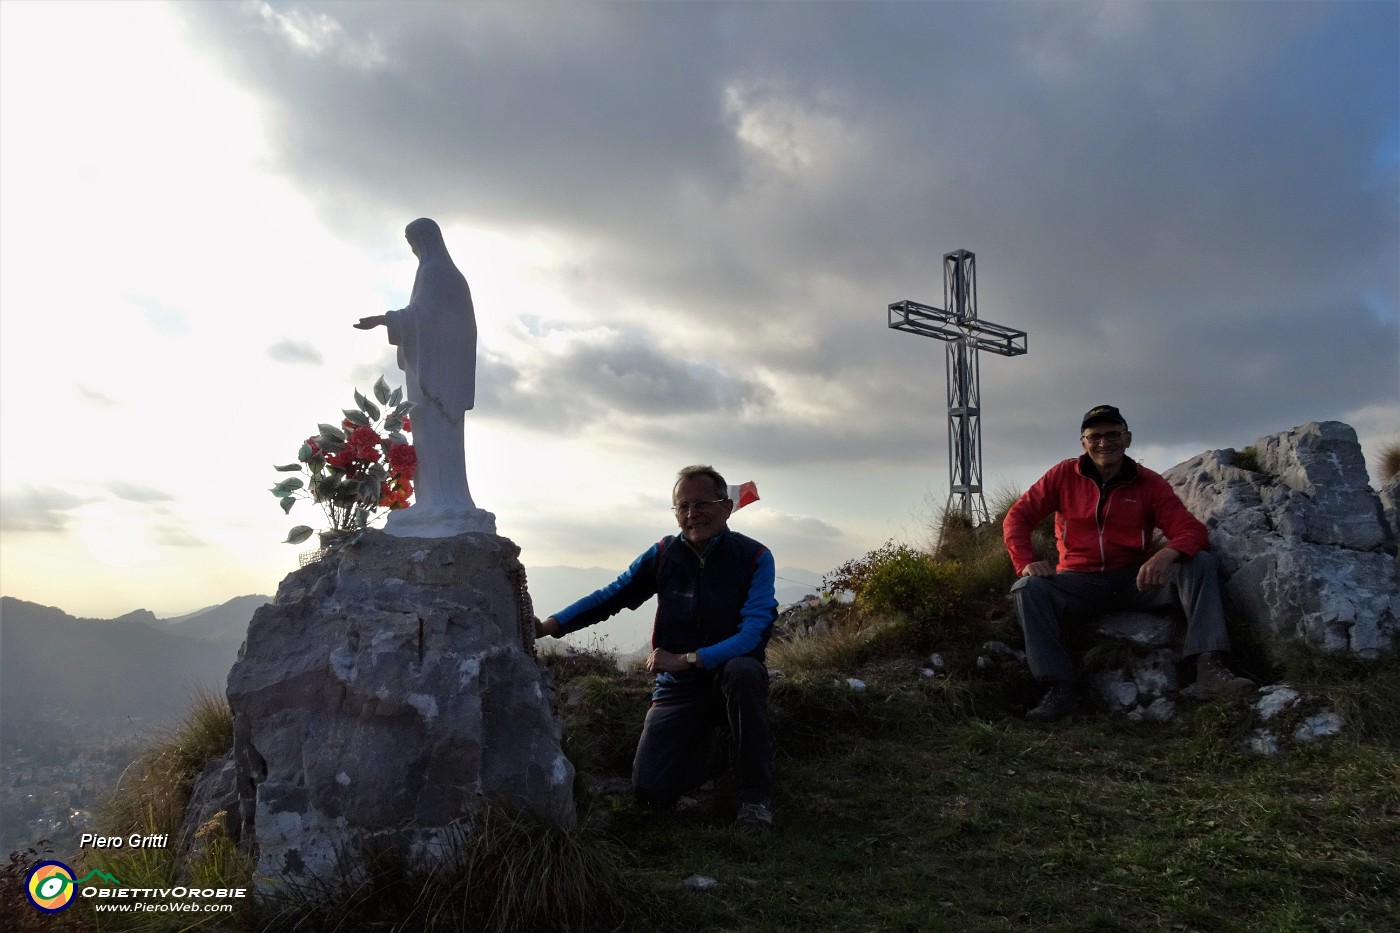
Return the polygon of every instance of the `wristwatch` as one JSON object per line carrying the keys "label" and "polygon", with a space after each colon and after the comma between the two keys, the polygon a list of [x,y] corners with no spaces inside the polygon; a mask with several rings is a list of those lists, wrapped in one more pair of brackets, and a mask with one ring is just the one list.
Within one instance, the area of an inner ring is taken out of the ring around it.
{"label": "wristwatch", "polygon": [[699,667],[700,663],[697,652],[692,651],[685,654],[684,656],[688,666],[691,667]]}

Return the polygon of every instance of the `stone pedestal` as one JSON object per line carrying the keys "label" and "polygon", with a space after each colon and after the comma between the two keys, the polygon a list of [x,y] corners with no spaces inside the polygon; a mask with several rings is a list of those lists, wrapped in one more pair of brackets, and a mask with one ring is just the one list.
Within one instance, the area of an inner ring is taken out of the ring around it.
{"label": "stone pedestal", "polygon": [[522,570],[514,543],[489,533],[420,540],[370,531],[284,579],[274,602],[257,610],[227,686],[234,717],[234,756],[244,842],[253,840],[258,857],[257,882],[262,891],[312,878],[352,878],[355,865],[344,862],[367,849],[396,852],[411,860],[433,858],[449,838],[469,828],[483,803],[499,805],[561,827],[574,824],[573,769],[561,750],[548,673],[535,659],[528,607],[521,601]]}

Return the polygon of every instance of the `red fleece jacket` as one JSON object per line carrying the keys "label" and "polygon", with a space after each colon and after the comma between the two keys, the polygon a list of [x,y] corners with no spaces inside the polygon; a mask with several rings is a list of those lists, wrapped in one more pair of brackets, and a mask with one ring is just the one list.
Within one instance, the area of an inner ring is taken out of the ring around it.
{"label": "red fleece jacket", "polygon": [[1158,474],[1125,457],[1120,479],[1101,489],[1093,463],[1086,455],[1056,464],[1016,501],[1003,522],[1004,540],[1018,576],[1034,558],[1030,533],[1048,514],[1055,513],[1055,533],[1059,554],[1058,571],[1104,572],[1139,566],[1146,560],[1154,529],[1161,528],[1169,546],[1188,558],[1209,547],[1206,527],[1190,513],[1169,484]]}

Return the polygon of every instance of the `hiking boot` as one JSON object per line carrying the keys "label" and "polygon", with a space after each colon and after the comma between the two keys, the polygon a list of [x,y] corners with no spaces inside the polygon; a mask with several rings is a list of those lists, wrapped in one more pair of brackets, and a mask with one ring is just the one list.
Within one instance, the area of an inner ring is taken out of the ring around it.
{"label": "hiking boot", "polygon": [[744,803],[740,805],[735,824],[744,829],[758,831],[766,831],[772,828],[774,817],[772,809],[769,804],[762,802],[758,803]]}
{"label": "hiking boot", "polygon": [[1051,686],[1038,705],[1027,713],[1025,718],[1029,721],[1043,723],[1052,723],[1078,711],[1079,703],[1073,687],[1068,684],[1056,684]]}
{"label": "hiking boot", "polygon": [[1238,695],[1255,689],[1255,684],[1248,679],[1234,674],[1225,664],[1219,652],[1208,652],[1200,655],[1197,661],[1197,676],[1194,684],[1182,691],[1182,695],[1195,699],[1205,700]]}

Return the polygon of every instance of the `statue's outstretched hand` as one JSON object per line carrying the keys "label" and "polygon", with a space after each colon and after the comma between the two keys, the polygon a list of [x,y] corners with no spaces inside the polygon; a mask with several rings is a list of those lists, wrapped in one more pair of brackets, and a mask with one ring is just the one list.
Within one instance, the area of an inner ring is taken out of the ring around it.
{"label": "statue's outstretched hand", "polygon": [[386,323],[386,315],[373,315],[361,318],[358,322],[353,325],[356,329],[369,330]]}

